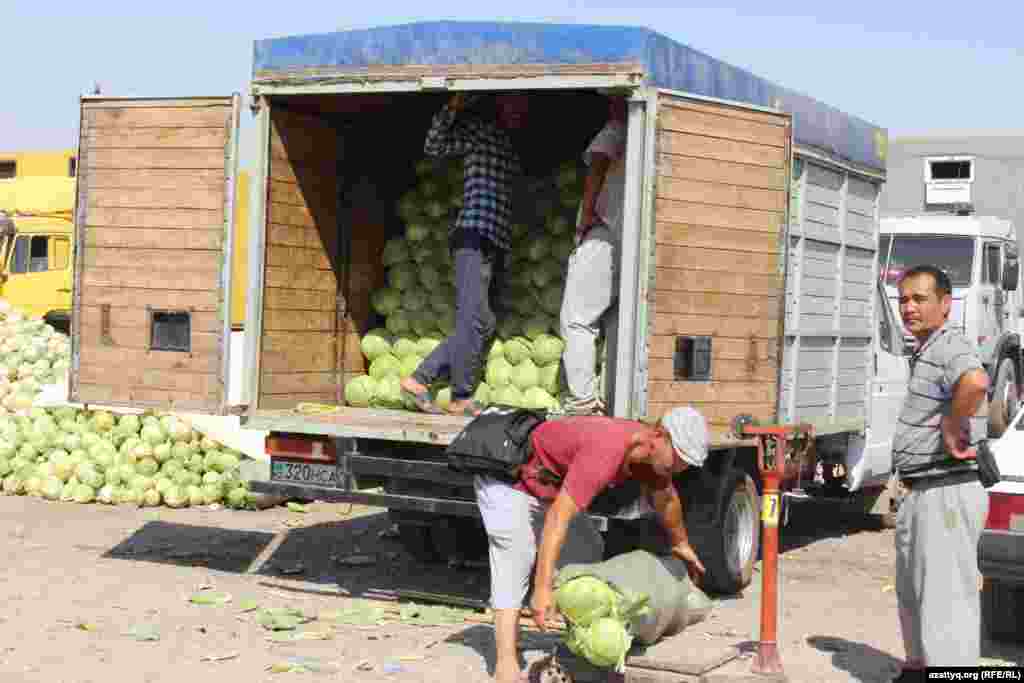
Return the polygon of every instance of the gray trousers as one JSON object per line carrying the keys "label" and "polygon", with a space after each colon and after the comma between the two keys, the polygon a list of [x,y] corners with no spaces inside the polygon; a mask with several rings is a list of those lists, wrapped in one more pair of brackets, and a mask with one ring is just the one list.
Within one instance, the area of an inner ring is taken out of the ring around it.
{"label": "gray trousers", "polygon": [[943,486],[920,482],[911,488],[900,507],[895,538],[896,556],[896,584],[901,626],[908,651],[907,658],[921,660],[928,666],[977,666],[980,655],[980,617],[979,572],[977,560],[978,544],[988,510],[988,494],[977,479],[963,483]]}
{"label": "gray trousers", "polygon": [[[550,504],[514,488],[509,484],[490,477],[476,476],[475,481],[475,492],[483,523],[488,534],[491,581],[491,605],[493,609],[516,609],[521,607],[530,587],[530,581],[542,535],[544,521]],[[604,544],[601,534],[585,514],[577,514],[570,523],[566,539],[556,564],[558,568],[568,564],[600,562],[603,558]]]}
{"label": "gray trousers", "polygon": [[438,380],[446,377],[450,379],[453,400],[465,400],[472,396],[483,363],[483,345],[494,333],[496,320],[489,303],[489,291],[496,254],[495,247],[473,230],[461,229],[453,232],[450,242],[455,264],[456,312],[456,328],[454,334],[448,337],[425,358],[413,375],[416,381],[428,386]]}
{"label": "gray trousers", "polygon": [[617,282],[616,244],[609,228],[601,223],[591,228],[585,239],[570,255],[560,317],[560,333],[565,342],[563,364],[570,401],[581,404],[592,402],[598,395],[595,369],[598,337],[602,318],[612,305],[615,298]]}

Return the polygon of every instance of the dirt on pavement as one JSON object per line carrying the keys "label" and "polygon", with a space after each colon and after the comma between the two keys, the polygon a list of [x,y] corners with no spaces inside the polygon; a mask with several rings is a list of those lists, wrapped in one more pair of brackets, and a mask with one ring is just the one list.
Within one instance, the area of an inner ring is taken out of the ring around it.
{"label": "dirt on pavement", "polygon": [[[366,682],[447,681],[486,682],[493,659],[493,639],[485,612],[466,609],[467,622],[436,626],[419,624],[401,615],[399,603],[383,601],[384,623],[327,627],[315,621],[299,628],[315,639],[276,643],[249,607],[293,607],[313,616],[395,588],[459,594],[469,600],[487,600],[487,568],[416,563],[391,535],[387,513],[372,508],[314,503],[303,515],[281,507],[260,511],[116,507],[49,502],[28,497],[0,497],[0,537],[5,541],[6,557],[0,572],[0,682],[55,683],[285,681],[295,678]],[[892,533],[860,518],[800,510],[782,531],[780,651],[790,681],[889,681],[902,656],[893,586]],[[711,617],[663,646],[679,651],[717,652],[731,645],[748,649],[758,636],[760,573],[743,596],[718,597]],[[984,642],[987,662],[1024,665],[1024,646]],[[556,635],[527,632],[523,639],[524,658],[531,661],[545,654],[558,640]],[[228,592],[233,601],[220,605],[195,605],[189,599],[200,590]],[[721,669],[723,673],[749,673],[750,659],[741,659]],[[275,665],[305,666],[306,673],[271,671]]]}

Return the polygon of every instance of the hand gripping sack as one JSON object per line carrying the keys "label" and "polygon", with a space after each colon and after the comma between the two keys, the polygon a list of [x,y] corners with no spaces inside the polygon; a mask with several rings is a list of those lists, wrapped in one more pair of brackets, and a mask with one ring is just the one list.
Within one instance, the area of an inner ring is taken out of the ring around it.
{"label": "hand gripping sack", "polygon": [[532,431],[546,419],[546,412],[505,406],[490,406],[481,411],[455,438],[445,450],[449,468],[461,473],[486,475],[513,482],[519,479],[520,468],[528,461],[531,452],[529,439]]}

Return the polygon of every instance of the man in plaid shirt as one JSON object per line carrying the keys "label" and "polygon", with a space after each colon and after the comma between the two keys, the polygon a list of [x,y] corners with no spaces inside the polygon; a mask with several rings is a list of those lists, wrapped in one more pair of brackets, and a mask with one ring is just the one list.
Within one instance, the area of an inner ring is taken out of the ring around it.
{"label": "man in plaid shirt", "polygon": [[456,332],[444,341],[422,362],[413,375],[402,380],[402,389],[426,412],[441,412],[429,398],[428,387],[440,377],[450,377],[453,397],[448,411],[458,415],[475,416],[481,409],[471,397],[482,364],[484,343],[494,333],[496,321],[487,298],[496,261],[510,248],[512,196],[514,186],[522,173],[520,160],[513,147],[509,132],[522,126],[528,107],[528,99],[522,94],[501,94],[494,99],[495,114],[492,118],[475,115],[466,109],[478,100],[458,93],[435,115],[424,146],[425,154],[437,157],[460,156],[464,158],[463,205],[450,235],[450,247],[454,257],[456,276]]}

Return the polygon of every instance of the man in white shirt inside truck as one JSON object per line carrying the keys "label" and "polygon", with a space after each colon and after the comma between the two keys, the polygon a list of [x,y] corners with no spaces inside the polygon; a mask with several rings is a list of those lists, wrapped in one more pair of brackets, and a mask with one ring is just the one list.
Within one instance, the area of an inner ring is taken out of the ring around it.
{"label": "man in white shirt inside truck", "polygon": [[589,167],[576,228],[576,247],[569,259],[565,289],[560,315],[560,332],[566,344],[563,357],[568,396],[565,402],[565,413],[576,415],[605,414],[604,402],[599,393],[595,367],[599,326],[614,302],[617,277],[616,256],[622,235],[626,140],[626,99],[612,96],[609,100],[609,117],[607,123],[594,138],[584,154],[584,161]]}

